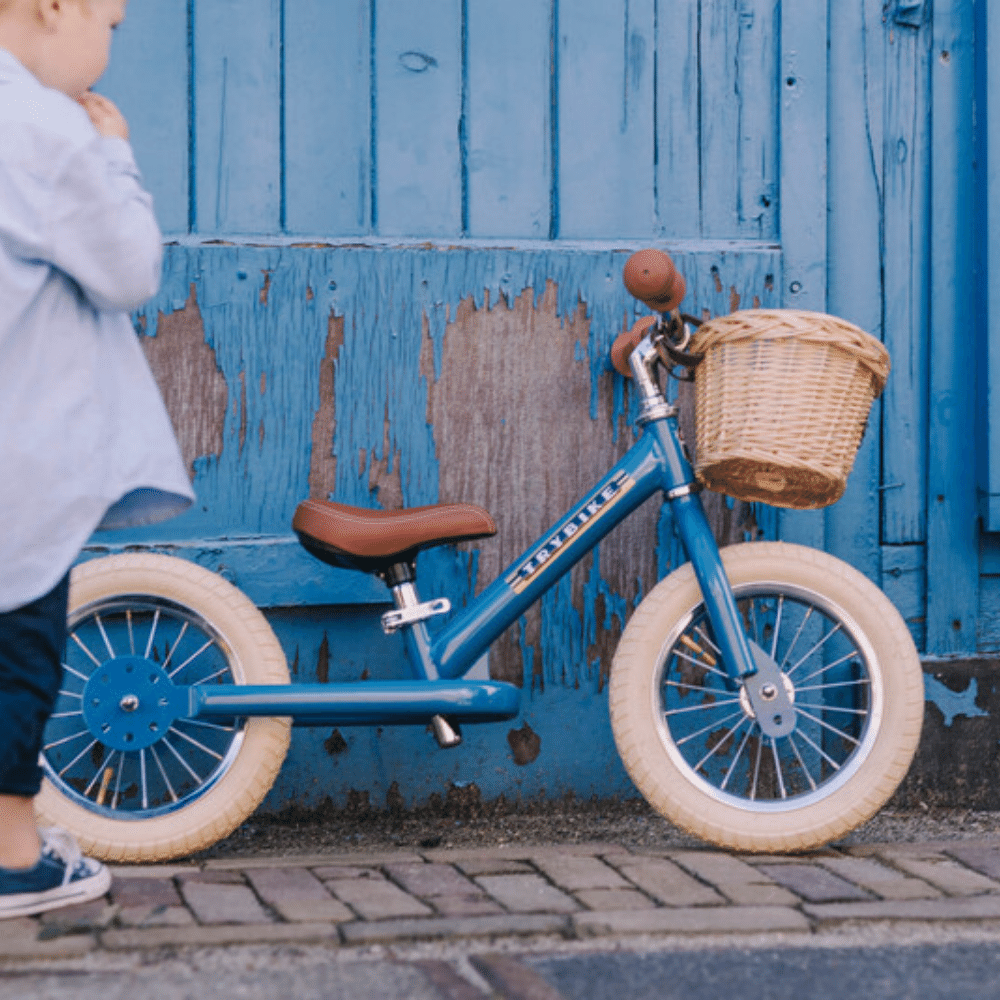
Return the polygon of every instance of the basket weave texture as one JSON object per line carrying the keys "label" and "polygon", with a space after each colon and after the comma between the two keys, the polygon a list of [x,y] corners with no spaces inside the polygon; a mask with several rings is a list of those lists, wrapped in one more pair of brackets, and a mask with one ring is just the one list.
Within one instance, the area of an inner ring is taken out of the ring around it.
{"label": "basket weave texture", "polygon": [[874,400],[881,394],[890,370],[889,354],[880,342],[852,324],[827,314],[790,310],[747,310],[709,320],[696,331],[690,349],[705,356],[695,372],[696,476],[707,488],[747,501],[761,501],[776,506],[811,510],[834,503],[843,493]]}

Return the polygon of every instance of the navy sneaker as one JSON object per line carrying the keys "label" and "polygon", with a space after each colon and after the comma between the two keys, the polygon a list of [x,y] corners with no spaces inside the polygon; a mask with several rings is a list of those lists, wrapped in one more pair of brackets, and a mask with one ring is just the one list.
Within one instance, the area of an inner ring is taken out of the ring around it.
{"label": "navy sneaker", "polygon": [[87,902],[105,894],[110,887],[111,875],[107,868],[99,862],[82,856],[74,837],[66,831],[52,828],[39,831],[42,841],[41,857],[34,867],[27,869],[8,869],[0,867],[0,919],[38,914],[55,908]]}

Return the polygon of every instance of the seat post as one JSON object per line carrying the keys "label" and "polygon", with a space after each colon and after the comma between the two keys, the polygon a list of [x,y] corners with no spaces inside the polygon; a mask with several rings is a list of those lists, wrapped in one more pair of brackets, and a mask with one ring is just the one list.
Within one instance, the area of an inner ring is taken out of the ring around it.
{"label": "seat post", "polygon": [[[412,669],[421,673],[424,679],[433,680],[439,679],[437,668],[430,655],[430,639],[423,618],[407,621],[404,630],[404,639]],[[398,611],[405,615],[421,614],[422,605],[415,585],[415,567],[411,564],[397,564],[382,576],[392,594]],[[439,714],[431,718],[432,731],[439,746],[443,749],[454,748],[462,743],[461,729]],[[450,610],[450,602],[442,601],[427,606],[428,610],[438,605],[441,610]]]}

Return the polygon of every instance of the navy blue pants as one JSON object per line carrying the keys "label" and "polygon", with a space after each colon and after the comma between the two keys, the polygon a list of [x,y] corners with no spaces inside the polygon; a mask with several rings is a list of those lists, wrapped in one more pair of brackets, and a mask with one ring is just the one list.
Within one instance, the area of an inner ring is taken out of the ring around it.
{"label": "navy blue pants", "polygon": [[0,794],[34,797],[40,790],[42,775],[38,762],[45,726],[57,700],[62,678],[62,660],[67,637],[67,622],[69,574],[48,594],[21,608],[0,614]]}

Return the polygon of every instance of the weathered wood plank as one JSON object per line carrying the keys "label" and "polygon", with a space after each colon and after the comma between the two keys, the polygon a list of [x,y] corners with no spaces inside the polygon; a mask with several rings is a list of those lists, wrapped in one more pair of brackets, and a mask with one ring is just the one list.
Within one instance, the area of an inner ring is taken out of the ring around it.
{"label": "weathered wood plank", "polygon": [[189,228],[189,95],[188,0],[158,0],[154,3],[133,4],[129,7],[126,19],[116,34],[110,66],[96,89],[116,102],[129,122],[133,147],[147,187],[153,195],[161,228],[168,234],[185,233]]}
{"label": "weathered wood plank", "polygon": [[284,6],[284,42],[285,228],[289,233],[306,234],[351,235],[369,233],[371,218],[371,50],[370,0],[300,0]]}
{"label": "weathered wood plank", "polygon": [[418,5],[408,0],[379,0],[375,26],[375,79],[374,124],[376,131],[376,231],[382,235],[413,236],[461,235],[463,218],[463,180],[459,131],[462,108],[462,0],[426,0]]}
{"label": "weathered wood plank", "polygon": [[[865,0],[865,4],[835,4],[830,7],[830,75],[838,83],[830,89],[828,256],[828,309],[882,339],[882,295],[881,272],[882,246],[882,99],[885,71],[881,0]],[[880,582],[881,404],[876,403],[843,498],[826,515],[826,548],[852,564],[876,582]]]}
{"label": "weathered wood plank", "polygon": [[[262,608],[366,604],[392,604],[392,597],[380,579],[371,575],[327,566],[306,552],[294,535],[224,539],[193,539],[180,542],[150,543],[141,549],[187,559],[222,576],[241,590],[253,603]],[[137,550],[134,544],[104,544],[98,535],[82,554],[80,561]]]}
{"label": "weathered wood plank", "polygon": [[1000,8],[981,5],[980,11],[981,49],[982,55],[981,68],[984,78],[980,82],[980,92],[986,99],[985,183],[979,191],[985,194],[986,216],[984,247],[988,289],[983,299],[988,311],[988,327],[985,332],[983,348],[985,381],[988,386],[986,394],[984,439],[986,447],[980,474],[984,501],[985,527],[991,532],[1000,531],[1000,247],[994,235],[1000,231]]}
{"label": "weathered wood plank", "polygon": [[777,231],[778,206],[777,83],[779,39],[784,36],[777,19],[781,6],[776,0],[730,0],[726,3],[702,3],[700,33],[702,236],[714,238],[774,238]]}
{"label": "weathered wood plank", "polygon": [[926,564],[926,546],[919,544],[914,545],[884,546],[881,551],[882,571],[882,588],[905,620],[918,649],[924,649],[926,641],[926,597],[927,587]]}
{"label": "weathered wood plank", "polygon": [[[828,82],[827,72],[828,12],[826,0],[802,0],[796,4],[781,4],[780,107],[780,228],[783,256],[782,305],[791,308],[826,311],[827,184]],[[779,518],[779,535],[785,540],[820,548],[825,547],[823,512],[782,511]]]}
{"label": "weathered wood plank", "polygon": [[918,542],[926,538],[927,408],[929,287],[928,268],[930,209],[930,26],[915,28],[890,22],[886,30],[886,92],[884,224],[885,342],[893,362],[893,372],[885,392],[883,406],[884,457],[883,540],[890,544]]}
{"label": "weathered wood plank", "polygon": [[491,5],[473,2],[467,5],[467,86],[466,119],[468,192],[467,227],[469,236],[543,238],[549,236],[550,218],[552,117],[550,99],[552,65],[551,46],[551,9],[537,0],[508,0],[501,11]]}
{"label": "weathered wood plank", "polygon": [[558,28],[558,97],[559,157],[558,168],[559,224],[557,235],[566,238],[646,236],[654,229],[654,0],[603,0],[600,4],[574,5],[560,2]]}
{"label": "weathered wood plank", "polygon": [[933,105],[931,259],[930,389],[928,486],[927,567],[928,588],[927,651],[934,654],[947,654],[975,649],[978,602],[978,543],[975,465],[968,454],[975,428],[974,358],[975,298],[975,156],[974,123],[967,106],[974,91],[974,10],[961,0],[939,0],[934,6],[932,93]]}
{"label": "weathered wood plank", "polygon": [[280,233],[283,221],[281,126],[281,0],[215,0],[195,4],[194,31],[195,79],[194,83],[195,183],[195,229],[202,233]]}
{"label": "weathered wood plank", "polygon": [[658,232],[665,237],[694,238],[701,234],[701,162],[699,107],[700,82],[698,45],[700,0],[678,0],[670,6],[669,16],[661,9],[656,24],[656,148],[655,195]]}

